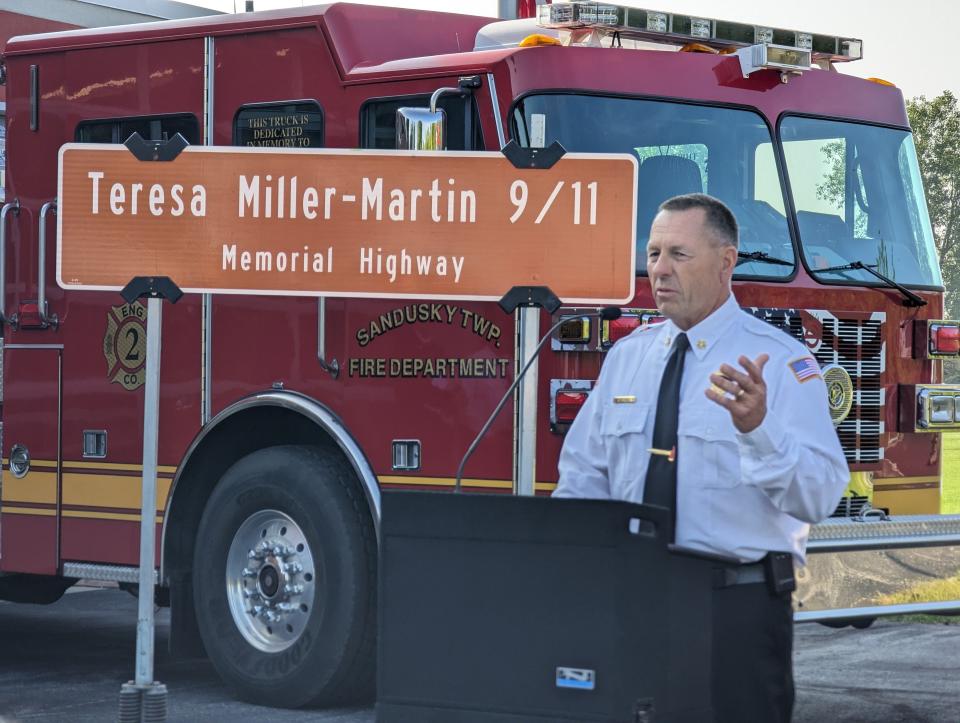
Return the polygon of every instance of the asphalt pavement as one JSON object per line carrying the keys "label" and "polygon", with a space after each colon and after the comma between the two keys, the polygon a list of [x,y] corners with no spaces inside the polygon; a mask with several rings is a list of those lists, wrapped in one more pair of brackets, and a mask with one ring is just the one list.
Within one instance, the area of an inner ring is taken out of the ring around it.
{"label": "asphalt pavement", "polygon": [[[84,723],[116,720],[120,684],[133,677],[136,624],[136,599],[117,589],[77,590],[50,606],[19,605],[0,602],[0,723]],[[960,626],[878,622],[868,630],[832,629],[813,624],[798,625],[796,639],[797,723],[909,722],[960,721]],[[207,661],[171,661],[166,653],[168,613],[158,612],[156,678],[169,687],[168,720],[200,723],[238,720],[317,721],[344,723],[372,723],[375,718],[372,706],[352,709],[294,711],[266,709],[233,700]]]}
{"label": "asphalt pavement", "polygon": [[[0,603],[0,723],[102,723],[117,720],[120,685],[134,677],[137,609],[137,599],[122,590],[73,588],[58,602],[48,606]],[[362,709],[293,711],[264,708],[237,701],[221,683],[211,664],[205,660],[171,660],[167,652],[169,609],[160,609],[157,614],[155,679],[168,686],[168,722],[215,723],[222,721],[303,721],[331,723],[373,723],[373,708]]]}

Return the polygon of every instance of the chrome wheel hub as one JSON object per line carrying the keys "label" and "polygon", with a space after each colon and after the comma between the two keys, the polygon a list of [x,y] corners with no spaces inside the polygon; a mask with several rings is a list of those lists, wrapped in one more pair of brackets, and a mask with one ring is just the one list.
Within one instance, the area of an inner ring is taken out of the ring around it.
{"label": "chrome wheel hub", "polygon": [[276,653],[286,649],[300,637],[309,619],[315,596],[315,569],[313,556],[304,534],[294,520],[284,513],[274,510],[263,510],[251,515],[238,529],[228,550],[226,570],[226,589],[230,611],[238,630],[248,642],[259,650]]}

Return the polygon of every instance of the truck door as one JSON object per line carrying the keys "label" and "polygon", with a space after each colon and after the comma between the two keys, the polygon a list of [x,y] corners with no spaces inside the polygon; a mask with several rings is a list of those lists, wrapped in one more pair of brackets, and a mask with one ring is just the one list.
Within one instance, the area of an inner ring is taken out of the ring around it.
{"label": "truck door", "polygon": [[[330,146],[330,115],[342,106],[342,89],[332,66],[322,33],[314,26],[281,30],[254,31],[241,35],[215,37],[216,72],[212,112],[215,128],[212,144],[271,149],[280,148],[306,149]],[[212,358],[209,363],[213,415],[243,394],[267,388],[275,381],[310,377],[318,384],[308,392],[334,407],[341,390],[334,373],[328,373],[327,359],[339,355],[337,320],[343,301],[333,299],[319,302],[312,298],[213,295],[211,305]],[[255,334],[262,349],[287,350],[294,353],[249,354],[249,340],[241,329]],[[341,109],[338,122],[345,124]]]}
{"label": "truck door", "polygon": [[[8,344],[3,347],[4,410],[3,445],[3,473],[0,497],[0,571],[56,575],[59,561],[58,513],[61,501],[60,456],[61,365],[62,347],[55,345]],[[5,383],[12,378],[17,380],[15,384]]]}

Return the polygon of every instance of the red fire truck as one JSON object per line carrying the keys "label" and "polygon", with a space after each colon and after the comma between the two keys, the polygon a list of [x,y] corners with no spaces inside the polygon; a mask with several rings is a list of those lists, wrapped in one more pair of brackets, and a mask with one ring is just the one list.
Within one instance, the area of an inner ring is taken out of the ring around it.
{"label": "red fire truck", "polygon": [[[379,493],[383,487],[452,490],[460,458],[517,371],[516,358],[556,321],[565,318],[509,412],[498,418],[466,469],[465,490],[546,495],[554,488],[564,431],[587,396],[610,344],[658,317],[645,278],[643,244],[658,203],[675,194],[704,191],[725,200],[737,215],[743,236],[734,292],[741,306],[806,343],[823,368],[835,422],[853,480],[834,522],[812,536],[812,551],[901,545],[936,522],[939,542],[956,533],[939,513],[941,431],[960,425],[959,391],[940,384],[940,358],[960,353],[960,324],[942,319],[942,283],[902,94],[888,83],[853,78],[835,70],[862,53],[859,40],[610,5],[573,2],[539,7],[540,17],[515,21],[345,4],[15,38],[6,47],[8,170],[0,236],[3,470],[0,504],[0,598],[50,602],[79,579],[134,584],[137,576],[146,307],[108,292],[65,292],[54,283],[57,152],[67,142],[121,143],[134,132],[156,141],[180,133],[192,144],[283,147],[396,148],[399,121],[409,109],[436,106],[447,150],[498,150],[511,138],[522,146],[636,154],[639,165],[637,297],[619,320],[598,324],[582,307],[507,316],[495,304],[237,296],[186,297],[164,314],[157,519],[159,601],[171,607],[171,646],[182,655],[205,651],[238,694],[263,703],[291,706],[341,699],[369,687],[373,665]],[[845,613],[873,598],[799,604],[811,620]],[[905,517],[894,531],[870,517],[886,514]]]}

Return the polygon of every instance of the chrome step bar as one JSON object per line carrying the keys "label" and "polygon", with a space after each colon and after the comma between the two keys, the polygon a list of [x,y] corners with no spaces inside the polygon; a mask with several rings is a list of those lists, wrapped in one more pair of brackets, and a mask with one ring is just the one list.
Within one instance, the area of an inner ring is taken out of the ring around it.
{"label": "chrome step bar", "polygon": [[[63,577],[83,579],[87,580],[126,583],[139,583],[139,568],[132,566],[123,566],[87,563],[66,562],[63,566]],[[157,579],[156,570],[154,576],[156,585]]]}

